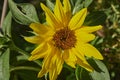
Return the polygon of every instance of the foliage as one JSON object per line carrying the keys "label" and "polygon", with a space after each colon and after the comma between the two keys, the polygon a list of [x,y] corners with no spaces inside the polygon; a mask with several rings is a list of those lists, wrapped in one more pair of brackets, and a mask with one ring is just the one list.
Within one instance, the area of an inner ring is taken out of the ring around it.
{"label": "foliage", "polygon": [[[45,80],[47,77],[47,75],[41,78],[37,78],[37,74],[41,68],[42,62],[41,64],[41,60],[38,60],[31,62],[27,60],[30,55],[30,52],[34,49],[36,45],[31,44],[25,41],[22,36],[28,36],[33,35],[27,32],[31,32],[31,29],[28,27],[30,23],[35,22],[39,22],[44,23],[45,21],[45,17],[44,13],[39,6],[40,2],[45,3],[52,11],[54,8],[54,4],[55,0],[20,0],[22,1],[17,0],[13,1],[14,0],[8,0],[9,8],[8,12],[3,23],[2,24],[2,31],[0,34],[0,80]],[[70,1],[72,5],[72,14],[74,14],[84,7],[87,7],[89,12],[86,18],[84,25],[102,25],[104,26],[102,30],[95,33],[97,37],[95,37],[97,38],[90,43],[95,46],[97,47],[104,57],[103,61],[96,60],[93,58],[87,59],[90,64],[95,68],[95,71],[91,73],[78,66],[78,64],[76,69],[74,69],[65,64],[63,69],[61,73],[58,78],[58,80],[111,80],[119,80],[120,78],[120,27],[120,1],[118,0],[70,0]]]}

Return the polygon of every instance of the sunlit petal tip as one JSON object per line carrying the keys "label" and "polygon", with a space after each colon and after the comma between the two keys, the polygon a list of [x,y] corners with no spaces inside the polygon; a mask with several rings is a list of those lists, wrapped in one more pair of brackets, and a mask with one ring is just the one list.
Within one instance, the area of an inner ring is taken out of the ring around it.
{"label": "sunlit petal tip", "polygon": [[102,55],[101,55],[96,59],[103,60],[104,59]]}
{"label": "sunlit petal tip", "polygon": [[25,37],[23,36],[24,39],[29,42],[35,44],[39,44],[38,40],[39,41],[40,41],[38,37],[37,36]]}
{"label": "sunlit petal tip", "polygon": [[91,67],[90,69],[86,69],[90,72],[93,72],[95,70]]}
{"label": "sunlit petal tip", "polygon": [[84,14],[87,14],[87,8],[84,8],[79,11],[80,12]]}
{"label": "sunlit petal tip", "polygon": [[35,24],[37,23],[31,23],[29,27],[31,28],[35,27]]}
{"label": "sunlit petal tip", "polygon": [[80,29],[80,31],[85,31],[83,32],[91,33],[96,31],[102,29],[103,26],[99,25],[97,26],[82,26]]}
{"label": "sunlit petal tip", "polygon": [[43,75],[39,72],[37,76],[39,78],[41,78]]}
{"label": "sunlit petal tip", "polygon": [[72,68],[76,68],[75,63],[74,63],[70,65]]}
{"label": "sunlit petal tip", "polygon": [[84,67],[87,71],[92,72],[94,71],[94,68],[88,64],[87,63],[86,67]]}
{"label": "sunlit petal tip", "polygon": [[71,63],[66,63],[73,68],[77,68],[76,67],[74,62],[69,62]]}
{"label": "sunlit petal tip", "polygon": [[96,27],[98,28],[98,30],[103,28],[104,27],[100,25]]}
{"label": "sunlit petal tip", "polygon": [[28,40],[27,39],[28,37],[23,36],[23,37],[27,42]]}
{"label": "sunlit petal tip", "polygon": [[36,76],[39,78],[43,77],[39,74]]}
{"label": "sunlit petal tip", "polygon": [[33,25],[33,24],[32,22],[29,26],[29,27]]}
{"label": "sunlit petal tip", "polygon": [[71,5],[69,0],[63,0],[63,8],[65,15],[65,17],[64,17],[66,25],[68,25],[68,24],[70,20],[72,15],[71,10]]}
{"label": "sunlit petal tip", "polygon": [[71,16],[71,6],[69,0],[63,0],[63,2],[64,8],[63,6],[64,11],[66,14],[67,15]]}
{"label": "sunlit petal tip", "polygon": [[82,10],[81,8],[81,13],[83,13],[83,14],[87,15],[87,8],[83,8]]}
{"label": "sunlit petal tip", "polygon": [[93,67],[85,60],[80,60],[78,57],[77,63],[78,65],[86,69],[87,71],[92,72],[94,71]]}
{"label": "sunlit petal tip", "polygon": [[86,12],[87,12],[87,8],[82,8],[84,9],[80,9],[82,10]]}
{"label": "sunlit petal tip", "polygon": [[32,56],[28,58],[29,61],[33,61],[34,59],[34,57]]}
{"label": "sunlit petal tip", "polygon": [[40,6],[43,7],[45,5],[42,3],[40,3]]}
{"label": "sunlit petal tip", "polygon": [[44,10],[46,7],[43,3],[40,3],[41,8]]}
{"label": "sunlit petal tip", "polygon": [[64,22],[65,21],[64,17],[65,19],[65,14],[63,8],[63,7],[60,0],[56,0],[55,8],[54,9],[54,13],[56,17],[60,22]]}
{"label": "sunlit petal tip", "polygon": [[45,13],[48,13],[50,9],[45,5],[42,3],[40,3],[41,8],[42,8]]}
{"label": "sunlit petal tip", "polygon": [[[96,51],[97,56],[92,55],[94,56],[93,57],[97,59],[102,60],[104,59],[100,52],[98,50],[98,54]],[[96,50],[97,50],[97,49],[96,48]]]}
{"label": "sunlit petal tip", "polygon": [[32,26],[36,23],[31,23],[30,26]]}
{"label": "sunlit petal tip", "polygon": [[37,77],[40,78],[47,73],[47,70],[43,69],[38,73]]}
{"label": "sunlit petal tip", "polygon": [[87,62],[84,63],[88,65],[87,66],[86,68],[89,72],[93,72],[94,70],[94,68]]}
{"label": "sunlit petal tip", "polygon": [[23,37],[26,41],[30,42],[29,37],[24,37],[23,35]]}

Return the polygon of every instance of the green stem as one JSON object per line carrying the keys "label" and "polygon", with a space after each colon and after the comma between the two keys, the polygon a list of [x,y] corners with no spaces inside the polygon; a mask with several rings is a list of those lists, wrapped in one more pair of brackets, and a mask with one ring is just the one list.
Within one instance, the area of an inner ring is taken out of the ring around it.
{"label": "green stem", "polygon": [[80,79],[82,79],[82,74],[83,68],[81,68],[80,73]]}
{"label": "green stem", "polygon": [[[27,58],[31,57],[30,56],[30,54],[19,48],[13,43],[15,42],[12,42],[12,46],[11,44],[13,50],[18,51],[19,52]],[[38,60],[34,60],[35,64],[36,63],[40,66],[42,66],[42,62]]]}
{"label": "green stem", "polygon": [[120,14],[120,13],[115,7],[112,3],[111,6],[113,10],[116,14]]}
{"label": "green stem", "polygon": [[65,64],[63,66],[69,70],[69,71],[74,72],[74,69]]}
{"label": "green stem", "polygon": [[78,64],[75,71],[76,76],[76,80],[82,80],[82,74],[83,68],[80,68],[80,66]]}
{"label": "green stem", "polygon": [[0,28],[2,28],[2,26],[5,16],[7,8],[7,0],[4,0],[2,12],[1,20],[0,24]]}
{"label": "green stem", "polygon": [[40,69],[34,67],[24,66],[17,66],[19,67],[14,67],[10,69],[10,72],[18,70],[28,70],[37,71],[37,73]]}

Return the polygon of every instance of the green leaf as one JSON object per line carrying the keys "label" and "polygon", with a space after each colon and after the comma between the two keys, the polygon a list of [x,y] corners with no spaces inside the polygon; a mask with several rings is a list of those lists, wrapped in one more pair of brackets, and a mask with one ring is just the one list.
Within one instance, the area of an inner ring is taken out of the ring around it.
{"label": "green leaf", "polygon": [[12,13],[13,17],[17,22],[21,24],[28,25],[31,23],[34,23],[32,22],[38,23],[39,21],[36,11],[33,5],[28,3],[18,4],[18,5],[11,0],[8,0],[9,6]]}
{"label": "green leaf", "polygon": [[0,55],[0,80],[9,80],[10,75],[9,70],[9,56],[10,50],[8,48],[2,55],[1,57]]}
{"label": "green leaf", "polygon": [[88,59],[89,64],[94,68],[94,71],[93,72],[89,72],[83,68],[79,66],[77,66],[76,71],[76,76],[77,80],[110,80],[109,72],[108,71],[106,67],[103,63],[104,62],[94,59]]}
{"label": "green leaf", "polygon": [[[72,6],[74,7],[73,10],[72,14],[73,13],[74,14],[79,11],[83,8],[87,8],[92,2],[94,0],[84,0],[86,1],[82,0],[72,0],[72,2],[71,3],[76,5]],[[74,1],[74,2],[73,3],[73,1]]]}
{"label": "green leaf", "polygon": [[84,4],[84,8],[85,6],[86,8],[91,4],[93,0],[85,0]]}
{"label": "green leaf", "polygon": [[0,51],[0,57],[2,55],[2,51]]}
{"label": "green leaf", "polygon": [[72,13],[74,14],[83,8],[83,6],[85,5],[81,4],[82,0],[76,0],[75,5],[73,9],[73,12]]}
{"label": "green leaf", "polygon": [[12,19],[12,15],[10,11],[9,11],[2,25],[3,34],[8,36],[11,37],[11,27]]}
{"label": "green leaf", "polygon": [[0,37],[3,37],[3,35],[0,31]]}
{"label": "green leaf", "polygon": [[0,45],[4,44],[6,41],[7,40],[3,37],[0,37]]}
{"label": "green leaf", "polygon": [[95,70],[94,72],[90,73],[90,75],[92,79],[93,80],[110,80],[109,72],[108,71],[106,67],[102,62],[102,61],[97,60],[93,59],[94,61],[97,65],[100,70],[100,71]]}
{"label": "green leaf", "polygon": [[92,12],[89,14],[87,16],[85,20],[84,25],[94,26],[99,25],[103,25],[101,24],[105,23],[106,18],[107,18],[106,14],[102,11],[95,11],[97,12]]}
{"label": "green leaf", "polygon": [[27,16],[32,19],[35,19],[33,20],[39,22],[39,21],[36,11],[35,7],[31,4],[27,3],[21,3],[23,4],[18,4],[18,8],[19,6],[22,10],[21,11]]}
{"label": "green leaf", "polygon": [[5,36],[1,36],[3,37],[0,37],[0,52],[2,52],[7,49],[4,48],[7,48],[10,40],[8,40],[10,39]]}
{"label": "green leaf", "polygon": [[74,1],[76,0],[70,0],[71,5],[73,8],[74,5]]}
{"label": "green leaf", "polygon": [[77,66],[75,71],[76,79],[77,80],[91,80],[90,75],[89,77],[89,72],[85,70],[85,69],[80,66]]}
{"label": "green leaf", "polygon": [[96,46],[102,43],[103,43],[104,38],[102,38],[98,36],[96,36],[96,37],[91,43],[92,45],[96,45]]}
{"label": "green leaf", "polygon": [[50,1],[52,0],[47,0],[46,3],[46,4],[53,12],[54,9],[55,4],[54,6],[53,2]]}

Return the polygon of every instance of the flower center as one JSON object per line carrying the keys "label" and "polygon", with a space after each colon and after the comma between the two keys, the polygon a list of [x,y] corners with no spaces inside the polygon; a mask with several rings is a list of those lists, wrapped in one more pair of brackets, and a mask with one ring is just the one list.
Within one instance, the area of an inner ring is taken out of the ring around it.
{"label": "flower center", "polygon": [[69,49],[75,46],[76,40],[75,32],[74,31],[67,28],[63,28],[65,29],[61,29],[56,32],[53,37],[53,41],[55,42],[55,46],[64,50]]}

